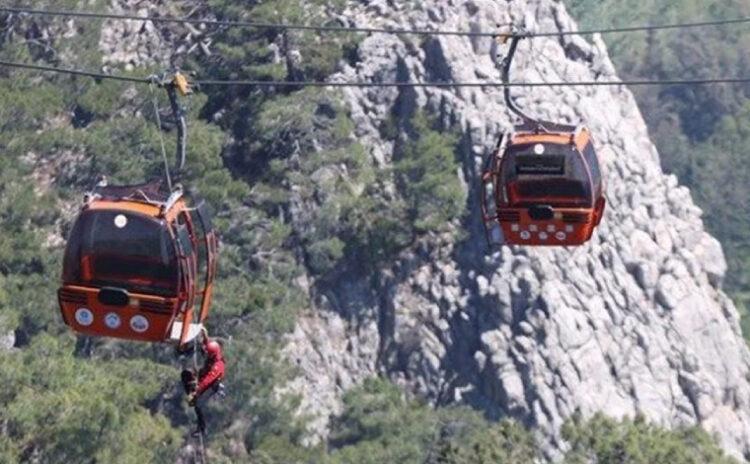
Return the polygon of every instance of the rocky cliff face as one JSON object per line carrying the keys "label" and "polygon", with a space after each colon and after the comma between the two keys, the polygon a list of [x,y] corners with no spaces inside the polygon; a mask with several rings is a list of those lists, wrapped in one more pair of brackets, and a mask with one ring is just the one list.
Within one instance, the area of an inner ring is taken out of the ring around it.
{"label": "rocky cliff face", "polygon": [[[725,448],[738,456],[750,456],[750,354],[740,334],[737,311],[719,287],[726,268],[719,243],[702,229],[701,212],[692,202],[689,191],[661,172],[658,156],[631,93],[623,87],[517,89],[518,103],[533,114],[546,119],[584,123],[592,130],[607,182],[608,212],[590,244],[573,249],[539,249],[508,247],[488,256],[478,213],[477,181],[482,159],[513,121],[503,102],[501,89],[346,89],[359,140],[369,147],[375,164],[388,165],[393,147],[381,139],[377,128],[393,112],[423,107],[462,132],[462,176],[470,193],[467,236],[459,242],[434,236],[403,256],[395,266],[380,270],[378,289],[363,281],[347,279],[317,297],[314,309],[301,318],[285,349],[287,357],[300,368],[301,376],[289,387],[303,395],[302,412],[315,416],[314,433],[324,435],[329,415],[338,411],[340,394],[366,377],[382,373],[437,405],[463,401],[496,417],[511,416],[538,430],[548,457],[554,459],[564,447],[559,434],[560,424],[576,410],[588,415],[600,410],[614,417],[641,415],[664,426],[699,424],[718,434]],[[451,37],[427,38],[373,34],[360,43],[359,62],[331,79],[373,81],[410,80],[498,81],[501,73],[491,56],[492,40]],[[532,31],[568,30],[576,27],[559,2],[548,0],[426,0],[418,2],[353,1],[344,21],[353,25],[489,31],[508,22]],[[513,74],[517,81],[617,80],[601,38],[540,38],[521,45]]]}

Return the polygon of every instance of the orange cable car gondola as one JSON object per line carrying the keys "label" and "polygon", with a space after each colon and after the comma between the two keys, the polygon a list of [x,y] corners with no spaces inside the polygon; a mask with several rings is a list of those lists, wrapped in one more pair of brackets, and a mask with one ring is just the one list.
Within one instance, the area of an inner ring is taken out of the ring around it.
{"label": "orange cable car gondola", "polygon": [[[515,104],[510,95],[510,86],[505,86],[504,93],[507,106],[524,121],[515,127],[512,133],[504,135],[488,159],[482,175],[481,208],[488,241],[492,245],[573,246],[587,242],[602,219],[606,202],[601,172],[591,136],[587,128],[535,120],[522,112]],[[503,62],[503,82],[508,84],[511,63],[519,41],[524,36],[516,35],[511,38],[509,51]]]}
{"label": "orange cable car gondola", "polygon": [[[206,207],[202,204],[191,209],[181,187],[172,188],[167,171],[168,189],[164,189],[161,180],[130,186],[108,186],[102,183],[87,195],[69,236],[65,251],[61,288],[57,291],[63,321],[76,332],[91,335],[154,342],[174,342],[182,349],[200,334],[209,312],[217,260],[218,241]],[[178,120],[178,172],[184,163],[186,126],[183,113],[176,100],[175,90],[185,95],[184,79],[179,74],[166,84],[173,109]]]}

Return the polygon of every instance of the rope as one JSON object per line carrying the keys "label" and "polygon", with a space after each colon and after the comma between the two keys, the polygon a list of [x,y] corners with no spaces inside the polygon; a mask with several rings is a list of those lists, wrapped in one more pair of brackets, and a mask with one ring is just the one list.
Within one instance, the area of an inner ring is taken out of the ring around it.
{"label": "rope", "polygon": [[162,125],[159,111],[157,98],[153,88],[153,83],[149,83],[149,88],[152,98],[153,107],[156,119],[162,156],[164,164],[165,175],[169,191],[172,192],[173,188],[170,173],[169,165],[167,157],[164,139],[162,131]]}
{"label": "rope", "polygon": [[[198,436],[199,452],[198,454],[201,464],[208,464],[208,461],[206,457],[206,452],[203,433],[203,430],[199,430]],[[198,337],[195,337],[193,341],[194,345],[193,354],[193,370],[195,374],[195,378],[196,382],[199,382],[199,378],[198,375],[199,371],[198,354],[199,346]],[[198,408],[197,403],[195,408]]]}
{"label": "rope", "polygon": [[[227,20],[213,20],[171,17],[167,16],[141,16],[129,14],[97,13],[93,12],[66,10],[48,10],[14,7],[0,7],[0,12],[43,16],[122,20],[149,21],[160,23],[193,24],[220,27],[293,30],[312,31],[338,33],[380,33],[400,35],[450,36],[473,37],[496,37],[499,32],[444,30],[405,29],[378,27],[357,27],[310,25]],[[750,23],[750,17],[656,25],[640,25],[620,27],[589,29],[574,31],[556,31],[532,33],[511,34],[527,38],[538,37],[623,33],[660,30],[712,27]]]}
{"label": "rope", "polygon": [[[238,86],[261,87],[353,87],[376,88],[386,87],[401,88],[427,87],[444,88],[481,88],[492,87],[496,88],[511,87],[593,87],[671,85],[702,85],[725,84],[743,84],[750,83],[750,77],[730,78],[678,79],[653,80],[582,81],[561,82],[511,82],[506,84],[498,81],[474,82],[360,82],[288,81],[234,80],[198,80],[193,82],[200,86]],[[12,62],[0,60],[0,66],[90,77],[96,79],[109,79],[144,84],[152,84],[151,80],[147,78],[125,76],[99,73],[66,68]]]}

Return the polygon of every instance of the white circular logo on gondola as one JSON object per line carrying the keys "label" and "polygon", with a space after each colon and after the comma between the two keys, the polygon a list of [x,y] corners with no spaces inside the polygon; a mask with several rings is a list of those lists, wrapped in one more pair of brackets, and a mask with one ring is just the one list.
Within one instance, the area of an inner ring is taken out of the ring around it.
{"label": "white circular logo on gondola", "polygon": [[525,240],[529,240],[531,236],[531,232],[525,230],[520,233],[520,235],[521,239]]}
{"label": "white circular logo on gondola", "polygon": [[539,239],[542,240],[547,240],[548,238],[548,234],[545,232],[540,232],[539,235]]}
{"label": "white circular logo on gondola", "polygon": [[90,309],[82,307],[82,308],[77,309],[74,316],[77,323],[82,326],[89,326],[93,323],[94,319],[93,313]]}
{"label": "white circular logo on gondola", "polygon": [[120,318],[117,314],[113,313],[109,313],[104,317],[105,324],[108,328],[112,329],[116,329],[120,327],[121,323],[121,319]]}
{"label": "white circular logo on gondola", "polygon": [[560,231],[556,233],[555,236],[559,241],[564,241],[567,237],[566,233],[561,231]]}
{"label": "white circular logo on gondola", "polygon": [[544,154],[545,150],[545,148],[543,144],[536,144],[534,147],[534,153],[538,155],[540,155]]}
{"label": "white circular logo on gondola", "polygon": [[133,331],[140,333],[147,331],[149,327],[149,322],[144,316],[140,315],[134,315],[130,320],[130,326]]}
{"label": "white circular logo on gondola", "polygon": [[126,216],[123,214],[118,214],[114,219],[114,223],[117,228],[124,228],[127,224],[128,221]]}

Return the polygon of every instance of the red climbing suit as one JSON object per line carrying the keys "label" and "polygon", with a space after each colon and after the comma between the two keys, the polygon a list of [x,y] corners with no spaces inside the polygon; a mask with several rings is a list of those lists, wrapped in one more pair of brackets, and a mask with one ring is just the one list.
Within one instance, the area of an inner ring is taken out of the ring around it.
{"label": "red climbing suit", "polygon": [[[223,387],[221,383],[225,373],[225,365],[220,344],[210,339],[204,331],[203,336],[203,351],[205,354],[205,362],[197,374],[191,370],[183,370],[182,375],[182,381],[185,391],[188,395],[188,404],[194,408],[197,416],[198,428],[194,433],[205,436],[206,428],[206,423],[202,409],[202,404],[208,401],[216,394],[221,397],[225,395]],[[204,393],[208,393],[204,397]]]}
{"label": "red climbing suit", "polygon": [[206,360],[203,366],[198,373],[198,384],[194,396],[198,397],[211,388],[224,378],[225,370],[225,365],[220,344],[206,336],[203,339],[203,348],[206,355]]}

